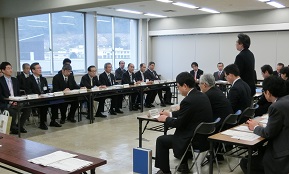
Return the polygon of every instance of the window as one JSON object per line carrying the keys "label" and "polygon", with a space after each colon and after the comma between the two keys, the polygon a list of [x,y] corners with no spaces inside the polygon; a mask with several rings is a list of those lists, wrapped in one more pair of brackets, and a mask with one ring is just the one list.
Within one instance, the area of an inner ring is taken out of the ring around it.
{"label": "window", "polygon": [[[112,63],[113,69],[117,69],[119,66],[119,60],[123,60],[127,63],[125,64],[132,63],[138,68],[137,62],[138,64],[137,53],[137,20],[133,19],[119,18],[115,17],[101,16],[97,16],[97,33],[98,53],[99,57],[103,57],[98,59],[98,69],[103,69],[104,63],[108,62]],[[107,53],[107,57],[102,56],[105,53]]]}
{"label": "window", "polygon": [[18,18],[19,45],[20,57],[20,64],[27,63],[39,62],[42,67],[43,74],[54,74],[58,72],[62,67],[62,62],[64,58],[70,58],[72,61],[73,72],[85,72],[85,46],[84,21],[84,17],[83,13],[71,12],[60,12],[57,13],[38,15]]}

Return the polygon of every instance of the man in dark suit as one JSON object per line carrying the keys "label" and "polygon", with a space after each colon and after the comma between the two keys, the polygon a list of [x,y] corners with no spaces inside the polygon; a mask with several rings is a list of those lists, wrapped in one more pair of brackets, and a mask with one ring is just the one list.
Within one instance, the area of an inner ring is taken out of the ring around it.
{"label": "man in dark suit", "polygon": [[[26,89],[26,93],[28,94],[32,93],[33,94],[40,94],[38,95],[49,93],[48,83],[47,82],[46,78],[42,76],[42,72],[40,64],[37,62],[33,63],[32,63],[30,67],[32,72],[32,75],[29,76],[27,85],[28,89]],[[40,118],[40,123],[39,128],[45,130],[49,129],[48,128],[46,124],[47,120],[47,118],[48,106],[40,106],[39,108],[38,106],[38,111]],[[57,119],[52,117],[51,119],[50,126],[59,127],[61,127],[61,125],[54,120]]]}
{"label": "man in dark suit", "polygon": [[25,94],[25,90],[27,85],[27,81],[29,81],[27,79],[30,75],[30,65],[28,63],[24,63],[23,65],[22,63],[22,70],[23,70],[19,75],[18,73],[17,78],[19,82],[20,90],[24,91],[23,92],[23,96]]}
{"label": "man in dark suit", "polygon": [[201,91],[207,95],[210,101],[213,113],[213,119],[216,120],[219,116],[221,119],[219,123],[218,121],[217,127],[221,126],[224,120],[228,115],[233,113],[233,111],[230,103],[223,92],[215,86],[215,80],[213,75],[211,74],[203,74],[200,79],[199,82],[199,84]]}
{"label": "man in dark suit", "polygon": [[287,94],[289,94],[289,67],[285,67],[280,70],[281,77],[285,82],[287,89]]}
{"label": "man in dark suit", "polygon": [[[105,63],[104,67],[105,71],[103,73],[99,75],[99,80],[101,85],[110,86],[112,86],[116,84],[115,80],[115,76],[111,73],[112,69],[112,64],[110,63]],[[117,113],[123,114],[123,111],[121,111],[122,105],[123,95],[116,95],[111,97],[111,104],[109,112],[112,115],[117,115]]]}
{"label": "man in dark suit", "polygon": [[[161,106],[165,107],[167,105],[165,104],[172,105],[171,101],[172,95],[170,87],[165,87],[160,90],[158,90],[158,94],[161,104]],[[156,71],[154,70],[155,66],[155,63],[153,62],[149,62],[149,67],[146,71],[145,73],[149,80],[152,81],[156,80],[160,80],[160,78]],[[165,91],[164,98],[162,95],[162,91]]]}
{"label": "man in dark suit", "polygon": [[[93,66],[89,66],[87,70],[88,70],[88,73],[81,78],[80,87],[87,87],[85,88],[90,89],[96,86],[100,87],[101,88],[106,86],[101,86],[101,85],[96,74],[97,72],[97,71],[96,67],[92,65]],[[105,98],[98,98],[94,100],[97,100],[99,102],[97,111],[95,115],[95,117],[104,117],[102,118],[108,117],[105,115],[101,113],[104,112],[104,108]],[[89,102],[93,102],[91,101],[88,102],[88,112],[89,114],[90,112],[90,104]],[[87,119],[90,119],[90,115],[89,116],[88,114]]]}
{"label": "man in dark suit", "polygon": [[240,77],[240,73],[238,68],[237,65],[233,64],[229,64],[231,65],[226,66],[224,70],[227,81],[232,85],[230,89],[227,97],[229,100],[233,109],[234,113],[240,110],[242,111],[251,106],[252,99],[251,96],[251,92],[250,88],[247,83],[243,81]]}
{"label": "man in dark suit", "polygon": [[[223,72],[224,64],[221,62],[220,61],[217,65],[218,71],[214,72],[213,77],[214,75],[215,81],[221,80],[224,81],[226,81],[224,71]],[[218,85],[218,87],[221,91],[225,92],[226,90],[226,85]]]}
{"label": "man in dark suit", "polygon": [[119,68],[115,70],[115,76],[116,80],[122,80],[122,76],[124,72],[125,74],[126,70],[123,68],[125,67],[125,63],[122,59],[120,62],[119,60]]}
{"label": "man in dark suit", "polygon": [[[191,65],[191,66],[193,70],[190,71],[190,75],[191,73],[194,78],[196,82],[197,81],[198,81],[201,76],[201,74],[202,76],[204,72],[200,69],[198,67],[198,63],[197,62],[193,62]],[[199,86],[196,86],[196,89],[199,90],[200,90]]]}
{"label": "man in dark suit", "polygon": [[[261,125],[257,121],[253,120],[247,120],[248,128],[258,135],[268,140],[268,142],[263,153],[259,150],[257,155],[252,157],[251,168],[251,173],[280,174],[289,174],[289,137],[288,139],[289,131],[289,109],[288,105],[289,101],[289,95],[285,95],[286,88],[283,80],[279,78],[274,76],[270,76],[264,80],[263,85],[264,94],[267,100],[272,103],[268,111],[269,118],[266,126]],[[241,159],[241,167],[244,173],[247,173],[247,160]]]}
{"label": "man in dark suit", "polygon": [[[161,112],[157,120],[165,123],[167,127],[172,127],[176,128],[174,135],[163,135],[157,138],[156,143],[156,152],[155,167],[160,168],[157,174],[167,174],[171,173],[169,163],[169,149],[173,148],[174,156],[177,158],[181,158],[193,135],[195,129],[199,123],[204,122],[209,122],[213,121],[212,111],[209,99],[206,95],[195,89],[195,81],[193,76],[187,72],[181,72],[176,78],[177,85],[181,95],[185,97],[180,104],[180,109],[171,113],[167,112]],[[193,143],[195,149],[205,150],[209,148],[207,138],[207,136],[199,135]],[[188,171],[188,167],[187,163],[188,157],[186,156],[181,163],[180,169]]]}
{"label": "man in dark suit", "polygon": [[[64,60],[63,58],[63,65],[67,64],[70,65],[71,65],[71,60],[69,58],[65,58]],[[74,74],[72,70],[71,73],[71,75],[74,79]],[[58,70],[58,74],[62,74],[62,70],[60,70],[59,72]]]}
{"label": "man in dark suit", "polygon": [[[52,81],[53,87],[53,92],[64,91],[64,92],[67,91],[80,88],[76,83],[73,76],[71,74],[72,67],[68,64],[64,64],[62,68],[62,73],[54,76]],[[64,124],[66,119],[66,114],[67,108],[69,103],[61,103],[62,104],[54,105],[51,108],[52,116],[53,118],[57,118],[58,112],[58,108],[59,108],[61,113],[61,117],[60,124]],[[74,101],[69,104],[71,105],[69,113],[67,117],[67,120],[73,123],[77,122],[76,121],[74,117],[75,117],[75,113],[78,107],[78,103],[77,100]]]}
{"label": "man in dark suit", "polygon": [[273,71],[273,75],[276,76],[281,77],[281,75],[280,71],[283,67],[284,69],[284,64],[282,63],[278,63],[276,69],[276,71]]}
{"label": "man in dark suit", "polygon": [[[18,134],[18,130],[16,122],[17,116],[17,111],[13,106],[17,106],[17,102],[9,102],[4,100],[4,98],[9,98],[9,96],[20,96],[20,92],[19,83],[17,79],[13,77],[12,76],[12,67],[10,63],[8,62],[2,62],[0,68],[3,74],[4,74],[0,79],[0,109],[4,109],[9,111],[10,116],[12,116],[11,129],[10,127],[11,134]],[[20,120],[18,120],[18,126],[20,126],[20,132],[23,133],[27,133],[27,131],[24,127],[25,122],[30,115],[32,109],[26,108],[25,109],[21,109],[22,114],[20,118]]]}
{"label": "man in dark suit", "polygon": [[[146,72],[145,74],[146,69],[146,65],[145,63],[141,63],[140,66],[140,70],[135,73],[136,79],[136,81],[146,82],[146,84],[152,84],[153,82],[154,81],[149,81]],[[147,108],[156,107],[151,103],[153,103],[157,94],[157,91],[155,90],[150,90],[146,92],[147,94],[146,99],[145,97],[145,102],[144,106]],[[140,103],[140,96],[136,99],[138,99],[138,103]]]}
{"label": "man in dark suit", "polygon": [[[255,110],[255,116],[260,116],[266,113],[267,113],[269,107],[272,103],[267,101],[267,99],[266,99],[264,94],[262,92],[262,94],[259,98],[258,102],[256,103],[260,106]],[[273,71],[272,67],[269,65],[263,65],[261,68],[261,72],[264,79],[265,79],[270,76],[272,75]]]}
{"label": "man in dark suit", "polygon": [[236,56],[236,58],[234,64],[236,64],[237,65],[240,72],[240,76],[242,80],[246,82],[249,86],[251,91],[251,97],[253,97],[256,93],[255,79],[256,75],[255,68],[255,61],[254,54],[249,50],[250,44],[250,38],[248,35],[241,33],[239,34],[238,35],[238,39],[236,42],[236,49],[241,52]]}

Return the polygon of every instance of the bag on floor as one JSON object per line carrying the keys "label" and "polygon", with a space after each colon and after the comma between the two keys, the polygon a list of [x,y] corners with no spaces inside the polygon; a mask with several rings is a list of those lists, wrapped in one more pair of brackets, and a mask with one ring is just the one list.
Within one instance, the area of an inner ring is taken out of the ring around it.
{"label": "bag on floor", "polygon": [[9,134],[10,132],[10,130],[12,118],[13,117],[9,116],[9,112],[6,110],[4,110],[3,113],[0,113],[0,133]]}

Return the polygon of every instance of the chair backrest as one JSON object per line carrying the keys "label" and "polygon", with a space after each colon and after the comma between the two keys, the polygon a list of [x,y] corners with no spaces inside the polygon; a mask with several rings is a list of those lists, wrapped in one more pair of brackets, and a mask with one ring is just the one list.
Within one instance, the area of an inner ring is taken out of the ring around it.
{"label": "chair backrest", "polygon": [[225,125],[230,125],[232,126],[237,124],[238,122],[238,117],[240,116],[241,112],[237,112],[234,114],[229,114],[224,120],[220,128],[219,132],[223,131]]}
{"label": "chair backrest", "polygon": [[251,118],[252,120],[254,117],[256,108],[255,110],[255,108],[251,108],[249,107],[245,109],[240,116],[238,120],[238,123],[241,124],[245,122],[246,120],[247,119]]}
{"label": "chair backrest", "polygon": [[191,140],[192,141],[195,135],[198,134],[209,135],[215,132],[216,128],[216,124],[222,119],[218,118],[213,122],[201,122],[196,128],[194,132],[193,136]]}

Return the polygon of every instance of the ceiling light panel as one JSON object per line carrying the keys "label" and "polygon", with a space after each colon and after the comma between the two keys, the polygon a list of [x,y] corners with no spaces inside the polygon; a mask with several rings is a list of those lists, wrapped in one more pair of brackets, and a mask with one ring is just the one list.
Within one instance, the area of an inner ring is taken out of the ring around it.
{"label": "ceiling light panel", "polygon": [[285,6],[279,3],[274,1],[269,1],[271,2],[266,2],[267,4],[273,6],[277,8],[285,8]]}
{"label": "ceiling light panel", "polygon": [[200,8],[198,7],[190,4],[179,2],[174,2],[176,3],[171,3],[178,6],[189,8],[194,9]]}
{"label": "ceiling light panel", "polygon": [[124,9],[116,9],[116,11],[124,12],[128,13],[139,14],[144,14],[142,12],[130,10]]}
{"label": "ceiling light panel", "polygon": [[211,13],[215,13],[216,14],[221,12],[211,9],[207,8],[206,8],[199,8],[198,10]]}
{"label": "ceiling light panel", "polygon": [[168,0],[155,0],[157,1],[165,3],[172,3],[174,1]]}
{"label": "ceiling light panel", "polygon": [[143,15],[155,17],[164,18],[168,16],[165,16],[161,15],[150,13],[146,13]]}

